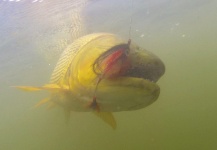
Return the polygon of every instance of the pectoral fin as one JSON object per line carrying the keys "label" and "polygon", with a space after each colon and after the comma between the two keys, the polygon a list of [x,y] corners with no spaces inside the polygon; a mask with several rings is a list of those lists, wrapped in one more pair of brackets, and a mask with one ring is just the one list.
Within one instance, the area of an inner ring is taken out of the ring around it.
{"label": "pectoral fin", "polygon": [[112,113],[110,112],[101,112],[93,111],[94,114],[100,118],[106,123],[110,125],[113,129],[116,129],[116,122],[114,117]]}

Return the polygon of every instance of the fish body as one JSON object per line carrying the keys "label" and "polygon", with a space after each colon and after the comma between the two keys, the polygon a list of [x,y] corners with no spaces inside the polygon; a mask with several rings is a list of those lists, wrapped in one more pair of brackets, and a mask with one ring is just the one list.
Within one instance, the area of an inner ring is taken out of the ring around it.
{"label": "fish body", "polygon": [[83,112],[92,112],[114,128],[117,127],[112,112],[129,111],[143,108],[151,104],[156,101],[160,93],[160,89],[156,82],[164,73],[165,67],[162,61],[158,57],[134,44],[130,44],[113,34],[107,33],[96,33],[84,36],[76,40],[64,50],[50,78],[50,83],[40,87],[30,86],[16,86],[18,88],[29,91],[45,90],[49,92],[50,96],[42,100],[36,105],[37,107],[43,104],[48,104],[48,107],[60,106],[65,109],[68,115],[70,111]]}

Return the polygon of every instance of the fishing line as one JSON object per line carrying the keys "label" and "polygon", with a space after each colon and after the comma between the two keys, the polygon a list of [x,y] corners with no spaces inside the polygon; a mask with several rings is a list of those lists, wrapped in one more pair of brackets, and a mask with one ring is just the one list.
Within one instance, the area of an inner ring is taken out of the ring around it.
{"label": "fishing line", "polygon": [[128,43],[131,39],[131,35],[132,27],[133,18],[132,20],[133,14],[133,0],[131,0],[131,9],[130,16],[130,20],[129,33],[129,40]]}

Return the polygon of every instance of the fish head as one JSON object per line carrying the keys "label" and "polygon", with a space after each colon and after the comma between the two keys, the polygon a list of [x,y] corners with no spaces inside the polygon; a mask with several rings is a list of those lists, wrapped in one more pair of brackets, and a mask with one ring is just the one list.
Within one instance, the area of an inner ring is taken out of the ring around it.
{"label": "fish head", "polygon": [[[127,54],[127,58],[129,61],[129,66],[125,72],[119,75],[114,78],[103,78],[97,88],[96,95],[97,102],[99,105],[101,111],[110,112],[126,111],[140,109],[145,107],[151,104],[156,101],[159,96],[160,92],[160,88],[156,83],[159,79],[165,72],[165,66],[163,62],[157,56],[146,50],[137,46],[136,44],[132,43],[129,46],[129,50]],[[95,39],[87,43],[79,49],[77,53],[73,59],[69,69],[70,74],[68,78],[70,81],[69,83],[73,94],[68,97],[68,99],[77,99],[74,101],[70,101],[71,110],[78,111],[90,111],[85,107],[76,107],[79,106],[83,106],[91,102],[93,98],[94,92],[96,88],[97,81],[101,77],[94,71],[93,67],[96,60],[110,49],[116,45],[127,43],[123,40],[112,34],[106,34]],[[67,103],[68,107],[70,105]],[[77,103],[81,103],[78,105]]]}

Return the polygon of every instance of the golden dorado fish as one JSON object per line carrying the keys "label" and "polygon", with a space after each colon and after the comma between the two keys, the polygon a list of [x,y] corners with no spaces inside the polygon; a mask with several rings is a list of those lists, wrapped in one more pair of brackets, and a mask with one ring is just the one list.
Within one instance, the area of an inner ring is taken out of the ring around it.
{"label": "golden dorado fish", "polygon": [[67,118],[69,117],[70,111],[81,112],[92,112],[106,122],[113,128],[116,128],[116,122],[112,113],[113,112],[128,111],[141,109],[151,104],[156,101],[160,93],[160,88],[156,83],[158,80],[165,72],[165,67],[162,61],[156,56],[150,52],[139,47],[133,43],[129,43],[113,34],[105,33],[98,33],[94,34],[91,34],[81,37],[75,41],[64,50],[51,76],[49,83],[41,87],[31,86],[16,86],[17,88],[29,91],[47,90],[50,94],[49,97],[42,100],[34,106],[38,107],[43,104],[48,104],[48,107],[60,106],[65,110]]}

